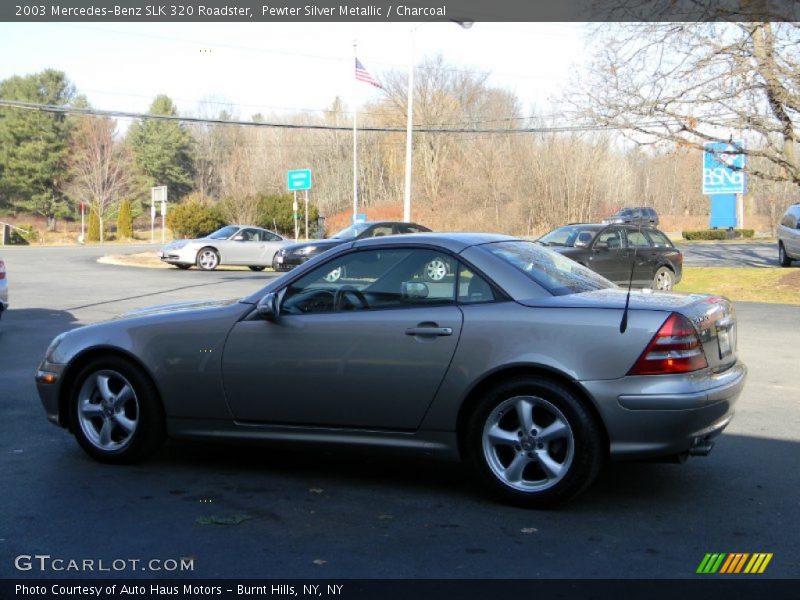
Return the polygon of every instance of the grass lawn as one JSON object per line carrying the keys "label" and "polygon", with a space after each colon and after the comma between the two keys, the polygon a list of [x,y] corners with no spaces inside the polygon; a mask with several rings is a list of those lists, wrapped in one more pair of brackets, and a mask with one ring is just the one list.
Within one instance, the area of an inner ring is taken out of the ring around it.
{"label": "grass lawn", "polygon": [[754,267],[684,267],[682,281],[675,287],[675,291],[687,293],[708,293],[721,295],[735,301],[746,301],[791,304],[800,304],[800,268]]}

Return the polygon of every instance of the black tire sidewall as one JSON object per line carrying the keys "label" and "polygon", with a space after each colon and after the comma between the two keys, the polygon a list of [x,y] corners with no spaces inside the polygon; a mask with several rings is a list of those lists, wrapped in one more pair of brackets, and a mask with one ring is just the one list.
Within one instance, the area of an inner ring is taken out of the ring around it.
{"label": "black tire sidewall", "polygon": [[[117,464],[128,464],[140,461],[155,452],[163,443],[165,436],[165,421],[164,412],[153,384],[140,369],[121,357],[97,358],[84,366],[74,380],[69,393],[69,409],[70,427],[82,449],[92,457],[101,462]],[[131,443],[119,450],[111,452],[98,449],[86,438],[78,420],[78,394],[85,381],[93,372],[108,369],[116,371],[123,375],[133,387],[138,400],[139,410],[139,421]]]}
{"label": "black tire sidewall", "polygon": [[[518,378],[504,383],[490,390],[476,406],[467,424],[465,443],[466,457],[481,484],[492,493],[511,503],[532,508],[552,508],[569,500],[589,486],[596,476],[607,455],[601,427],[580,400],[566,387],[554,381],[534,378]],[[486,420],[493,409],[505,400],[518,395],[528,395],[541,397],[556,406],[568,421],[574,436],[574,454],[572,463],[566,476],[553,487],[538,492],[524,492],[508,487],[493,474],[484,457],[482,445],[482,435]]]}

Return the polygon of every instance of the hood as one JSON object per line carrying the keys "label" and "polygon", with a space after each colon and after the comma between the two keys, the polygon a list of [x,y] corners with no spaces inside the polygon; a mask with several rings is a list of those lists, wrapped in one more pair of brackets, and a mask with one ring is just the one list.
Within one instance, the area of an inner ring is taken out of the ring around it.
{"label": "hood", "polygon": [[318,240],[311,240],[307,242],[297,243],[287,245],[280,249],[286,254],[288,254],[312,246],[316,248],[322,248],[327,249],[341,244],[346,242],[346,240],[334,239],[322,239]]}
{"label": "hood", "polygon": [[126,312],[116,317],[116,319],[121,319],[164,314],[169,314],[188,311],[210,309],[226,306],[239,302],[239,299],[231,299],[227,300],[212,300],[198,301],[175,303],[151,306]]}

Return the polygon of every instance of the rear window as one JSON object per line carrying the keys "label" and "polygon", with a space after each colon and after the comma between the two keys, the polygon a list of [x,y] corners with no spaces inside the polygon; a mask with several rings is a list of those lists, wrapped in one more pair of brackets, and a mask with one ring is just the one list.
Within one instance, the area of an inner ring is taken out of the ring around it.
{"label": "rear window", "polygon": [[486,251],[517,268],[553,295],[566,295],[617,287],[612,282],[572,260],[532,242],[515,241],[487,244],[481,247]]}

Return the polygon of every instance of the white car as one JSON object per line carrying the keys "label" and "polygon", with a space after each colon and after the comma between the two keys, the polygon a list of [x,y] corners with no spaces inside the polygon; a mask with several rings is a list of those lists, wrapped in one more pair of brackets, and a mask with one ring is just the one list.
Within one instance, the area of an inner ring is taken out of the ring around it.
{"label": "white car", "polygon": [[8,282],[6,274],[6,269],[4,261],[0,257],[0,319],[2,316],[3,312],[8,309],[9,304],[8,301]]}
{"label": "white car", "polygon": [[291,242],[271,231],[251,226],[231,225],[222,228],[203,238],[176,240],[164,246],[159,253],[162,261],[182,269],[187,269],[194,265],[203,270],[214,270],[220,265],[239,265],[248,266],[251,270],[260,271],[271,265],[275,254],[280,249]]}

